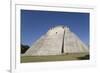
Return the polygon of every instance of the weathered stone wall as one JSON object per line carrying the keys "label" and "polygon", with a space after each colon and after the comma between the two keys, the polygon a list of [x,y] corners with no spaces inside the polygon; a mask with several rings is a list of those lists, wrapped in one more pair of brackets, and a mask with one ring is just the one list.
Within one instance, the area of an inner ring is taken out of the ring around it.
{"label": "weathered stone wall", "polygon": [[64,44],[64,52],[67,53],[81,53],[88,52],[88,49],[76,35],[68,29],[66,28],[65,27],[65,31]]}
{"label": "weathered stone wall", "polygon": [[[82,42],[74,33],[69,30],[69,28],[61,26],[57,26],[57,27],[51,29],[44,35],[34,43],[32,47],[30,48],[29,49],[24,55],[28,56],[32,56],[39,55],[37,56],[42,55],[58,55],[64,53],[75,53],[88,52],[88,49]],[[63,49],[63,53],[62,51]]]}
{"label": "weathered stone wall", "polygon": [[47,33],[38,40],[37,40],[35,44],[30,48],[29,49],[25,54],[26,55],[56,55],[61,54],[61,50],[63,35],[64,29],[61,27],[58,27],[50,29]]}

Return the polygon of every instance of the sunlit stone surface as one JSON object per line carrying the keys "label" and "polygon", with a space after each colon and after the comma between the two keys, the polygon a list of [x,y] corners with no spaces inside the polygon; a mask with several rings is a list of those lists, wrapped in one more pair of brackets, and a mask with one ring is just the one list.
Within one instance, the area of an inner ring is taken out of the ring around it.
{"label": "sunlit stone surface", "polygon": [[58,55],[62,54],[75,53],[83,53],[87,52],[85,53],[89,52],[89,50],[81,40],[72,32],[71,32],[69,28],[64,26],[57,26],[53,28],[50,28],[47,33],[39,38],[33,45],[34,46],[32,46],[28,49],[24,55],[27,56],[35,56],[39,55],[37,56],[42,55]]}

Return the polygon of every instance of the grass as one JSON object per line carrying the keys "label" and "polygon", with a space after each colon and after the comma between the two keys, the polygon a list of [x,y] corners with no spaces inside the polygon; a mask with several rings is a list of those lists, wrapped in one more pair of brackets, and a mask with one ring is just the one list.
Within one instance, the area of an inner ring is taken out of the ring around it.
{"label": "grass", "polygon": [[[76,53],[72,54],[67,54],[59,55],[55,55],[41,56],[21,56],[21,63],[25,63],[34,62],[41,62],[54,61],[65,61],[76,60],[88,60],[90,58],[83,58],[84,57],[89,54],[87,53]],[[82,59],[81,58],[82,56]]]}

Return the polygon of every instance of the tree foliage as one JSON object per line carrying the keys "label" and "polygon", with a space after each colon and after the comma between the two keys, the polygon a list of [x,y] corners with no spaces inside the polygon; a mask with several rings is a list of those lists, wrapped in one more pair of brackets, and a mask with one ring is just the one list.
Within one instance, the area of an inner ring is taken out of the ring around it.
{"label": "tree foliage", "polygon": [[86,56],[79,57],[77,58],[81,60],[90,59],[90,56],[88,55],[84,55]]}
{"label": "tree foliage", "polygon": [[21,44],[21,54],[24,54],[30,47],[27,45],[25,45]]}

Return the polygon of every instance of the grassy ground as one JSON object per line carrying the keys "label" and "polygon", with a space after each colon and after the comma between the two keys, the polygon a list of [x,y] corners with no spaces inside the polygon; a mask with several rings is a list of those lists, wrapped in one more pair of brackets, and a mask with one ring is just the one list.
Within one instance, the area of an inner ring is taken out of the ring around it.
{"label": "grassy ground", "polygon": [[[75,60],[85,60],[90,59],[86,57],[86,58],[84,57],[88,54],[86,53],[76,53],[74,54],[69,54],[59,55],[45,56],[21,56],[21,63],[35,62],[40,62],[53,61],[64,61]],[[82,56],[82,59],[81,58]]]}

